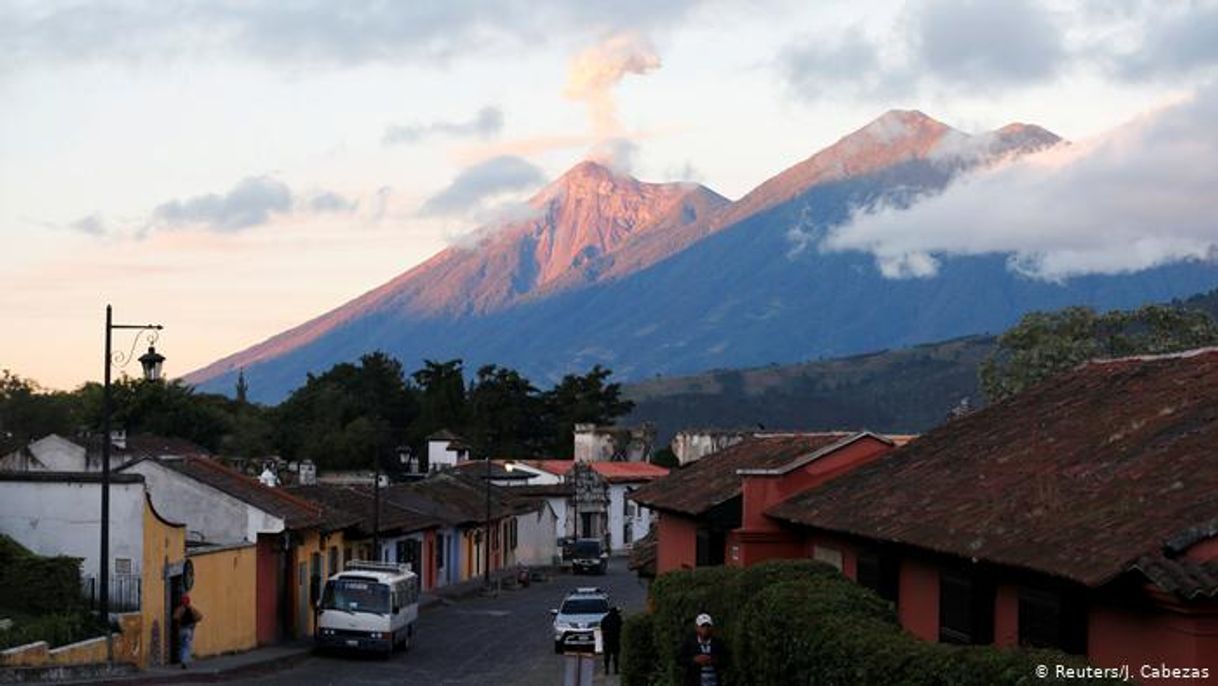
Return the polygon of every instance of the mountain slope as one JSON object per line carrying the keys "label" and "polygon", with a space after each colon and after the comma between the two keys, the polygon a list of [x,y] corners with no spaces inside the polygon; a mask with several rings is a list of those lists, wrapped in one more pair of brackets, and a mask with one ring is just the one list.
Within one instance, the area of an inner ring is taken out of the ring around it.
{"label": "mountain slope", "polygon": [[1027,311],[1084,303],[1104,308],[1129,307],[1207,290],[1218,283],[1218,272],[1206,264],[1180,264],[1123,276],[1077,278],[1064,283],[1035,282],[1007,271],[1005,255],[944,259],[937,278],[896,281],[882,278],[870,257],[858,253],[822,254],[816,246],[826,230],[849,219],[852,209],[882,200],[909,203],[938,190],[971,166],[1056,143],[1057,137],[1034,126],[1014,125],[980,136],[968,136],[916,112],[892,112],[783,172],[732,204],[702,187],[679,184],[646,184],[590,163],[581,164],[530,200],[532,216],[486,231],[476,248],[451,248],[375,290],[315,320],[188,376],[209,390],[229,391],[237,368],[244,367],[255,399],[275,402],[303,381],[305,374],[378,348],[396,355],[412,368],[423,358],[463,357],[470,366],[491,362],[516,367],[541,385],[599,362],[627,379],[845,355],[1001,330]]}
{"label": "mountain slope", "polygon": [[624,423],[654,422],[661,443],[667,443],[675,432],[688,427],[755,428],[759,423],[769,430],[800,429],[866,429],[890,433],[919,433],[943,422],[949,412],[967,397],[974,408],[981,404],[977,368],[995,345],[992,337],[977,336],[895,350],[825,360],[738,370],[715,370],[687,376],[644,380],[624,386],[623,395],[637,404]]}

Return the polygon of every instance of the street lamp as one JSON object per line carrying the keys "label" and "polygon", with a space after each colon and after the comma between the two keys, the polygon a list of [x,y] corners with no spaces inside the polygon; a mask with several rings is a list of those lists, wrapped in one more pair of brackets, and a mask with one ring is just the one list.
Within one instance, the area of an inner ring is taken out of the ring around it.
{"label": "street lamp", "polygon": [[[146,380],[157,381],[161,379],[164,357],[156,352],[153,346],[157,339],[157,333],[164,327],[155,324],[137,325],[114,324],[112,320],[112,307],[107,304],[105,323],[105,356],[104,369],[102,439],[101,520],[99,573],[99,587],[98,592],[100,616],[106,627],[107,662],[113,662],[113,649],[112,636],[109,626],[109,520],[110,510],[109,501],[112,403],[111,390],[111,370],[113,366],[124,367],[131,361],[141,334],[148,333],[149,350],[139,358]],[[112,352],[112,334],[113,330],[137,330],[131,349],[127,354]]]}

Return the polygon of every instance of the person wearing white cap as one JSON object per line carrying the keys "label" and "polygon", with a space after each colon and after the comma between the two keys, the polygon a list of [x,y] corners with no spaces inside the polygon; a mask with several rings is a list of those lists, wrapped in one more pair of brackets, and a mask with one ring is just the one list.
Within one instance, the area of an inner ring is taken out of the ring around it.
{"label": "person wearing white cap", "polygon": [[726,686],[725,676],[728,662],[727,650],[724,642],[713,634],[714,621],[709,614],[701,613],[695,618],[696,632],[683,643],[681,653],[681,660],[684,670],[683,686]]}

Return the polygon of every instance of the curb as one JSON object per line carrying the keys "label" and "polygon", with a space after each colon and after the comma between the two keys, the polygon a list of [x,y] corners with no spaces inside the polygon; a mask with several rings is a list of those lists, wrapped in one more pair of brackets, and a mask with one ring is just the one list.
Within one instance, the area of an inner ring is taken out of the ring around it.
{"label": "curb", "polygon": [[312,654],[312,649],[303,648],[269,659],[231,667],[209,669],[205,667],[170,673],[159,672],[155,674],[143,673],[123,678],[54,682],[44,682],[70,686],[87,684],[91,686],[137,686],[176,683],[213,683],[225,681],[236,677],[270,673],[282,670],[304,660]]}

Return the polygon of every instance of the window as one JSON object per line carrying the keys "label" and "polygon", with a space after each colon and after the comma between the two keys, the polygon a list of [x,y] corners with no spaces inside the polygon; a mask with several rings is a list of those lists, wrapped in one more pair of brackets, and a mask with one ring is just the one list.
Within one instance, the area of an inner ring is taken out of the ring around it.
{"label": "window", "polygon": [[856,577],[859,584],[874,591],[883,598],[895,604],[899,603],[899,560],[895,555],[885,552],[870,550],[864,550],[859,552],[857,559]]}
{"label": "window", "polygon": [[128,575],[132,574],[132,569],[133,567],[131,558],[115,558],[114,565],[115,563],[115,573],[119,575]]}
{"label": "window", "polygon": [[942,570],[940,574],[939,595],[939,607],[940,641],[945,643],[968,644],[990,644],[993,639],[993,622],[994,592],[993,585],[974,571]]}
{"label": "window", "polygon": [[444,569],[445,552],[447,545],[447,537],[443,535],[438,535],[437,538],[436,554],[435,556],[437,569]]}
{"label": "window", "polygon": [[1018,618],[1019,644],[1024,647],[1056,649],[1075,654],[1085,654],[1087,641],[1087,619],[1085,605],[1078,594],[1027,588],[1020,588],[1019,593]]}

